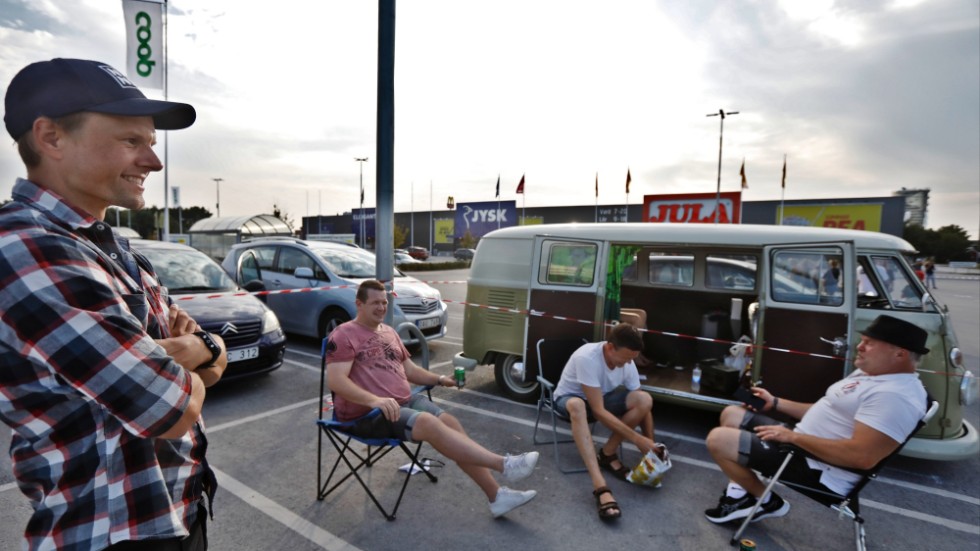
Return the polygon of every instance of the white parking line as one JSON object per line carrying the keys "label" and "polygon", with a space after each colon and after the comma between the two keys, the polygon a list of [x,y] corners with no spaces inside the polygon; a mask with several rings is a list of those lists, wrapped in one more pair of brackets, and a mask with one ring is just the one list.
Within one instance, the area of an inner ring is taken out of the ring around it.
{"label": "white parking line", "polygon": [[222,471],[212,466],[220,488],[231,493],[245,503],[257,509],[274,520],[323,549],[331,551],[360,551],[359,548],[308,521]]}

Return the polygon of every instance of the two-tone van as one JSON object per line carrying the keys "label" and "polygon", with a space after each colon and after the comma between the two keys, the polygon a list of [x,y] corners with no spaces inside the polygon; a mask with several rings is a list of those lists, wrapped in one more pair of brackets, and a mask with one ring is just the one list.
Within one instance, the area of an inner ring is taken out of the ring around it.
{"label": "two-tone van", "polygon": [[[518,226],[494,231],[481,238],[469,275],[466,302],[491,308],[468,307],[465,311],[463,351],[454,358],[455,365],[473,369],[478,365],[494,365],[496,382],[511,399],[530,402],[538,398],[536,343],[543,338],[579,338],[600,341],[617,308],[643,309],[647,314],[644,355],[649,362],[640,371],[644,389],[660,400],[718,409],[737,402],[726,387],[732,366],[746,366],[739,383],[762,384],[774,394],[795,400],[815,402],[829,385],[850,372],[860,331],[882,312],[906,320],[929,331],[928,349],[919,367],[920,378],[942,408],[903,452],[907,456],[944,460],[974,457],[980,449],[977,431],[963,416],[963,408],[977,399],[979,381],[967,369],[946,309],[927,292],[905,258],[917,251],[904,239],[876,232],[787,226],[620,223]],[[751,342],[743,362],[726,362],[735,341]],[[545,366],[546,378],[557,381],[562,366]],[[695,366],[714,380],[691,381]]]}

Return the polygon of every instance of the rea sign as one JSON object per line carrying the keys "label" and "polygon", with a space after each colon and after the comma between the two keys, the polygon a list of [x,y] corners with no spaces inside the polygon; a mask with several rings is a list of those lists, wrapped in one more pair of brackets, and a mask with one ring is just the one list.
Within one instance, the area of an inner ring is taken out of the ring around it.
{"label": "rea sign", "polygon": [[741,223],[741,192],[724,192],[719,195],[714,193],[679,194],[661,195],[644,195],[643,218],[645,222],[671,223],[715,223],[717,217],[717,222],[723,224]]}
{"label": "rea sign", "polygon": [[777,208],[777,220],[781,220],[780,225],[820,227],[830,227],[871,231],[880,231],[882,204],[855,204],[843,205],[821,204],[785,206],[781,210]]}

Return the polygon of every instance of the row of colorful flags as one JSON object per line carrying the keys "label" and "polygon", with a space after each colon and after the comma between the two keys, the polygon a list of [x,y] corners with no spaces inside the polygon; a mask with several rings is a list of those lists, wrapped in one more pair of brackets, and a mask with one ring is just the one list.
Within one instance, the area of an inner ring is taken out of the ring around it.
{"label": "row of colorful flags", "polygon": [[[741,179],[741,189],[748,189],[747,179],[745,169],[745,162],[744,158],[739,172]],[[784,155],[784,163],[782,169],[781,188],[785,190],[786,182],[786,158]],[[516,194],[524,194],[525,178],[523,174],[516,189]],[[630,191],[631,177],[630,169],[628,168],[625,187],[626,194],[628,195]],[[599,188],[598,173],[596,173],[595,184],[595,196],[598,197],[599,193]],[[498,174],[495,197],[500,198],[500,178]]]}

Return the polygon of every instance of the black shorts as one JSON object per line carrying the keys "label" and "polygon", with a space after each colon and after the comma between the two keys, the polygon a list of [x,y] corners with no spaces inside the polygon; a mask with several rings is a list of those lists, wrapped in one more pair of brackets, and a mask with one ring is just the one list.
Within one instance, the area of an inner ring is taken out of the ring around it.
{"label": "black shorts", "polygon": [[[776,425],[789,426],[757,412],[747,411],[740,426],[741,432],[739,443],[739,452],[738,463],[757,471],[767,477],[772,477],[785,460],[786,452],[781,451],[778,443],[765,442],[758,437],[754,431],[756,426]],[[820,483],[820,478],[823,471],[811,468],[804,456],[796,454],[781,475],[780,480],[818,489],[828,492],[836,493]]]}
{"label": "black shorts", "polygon": [[414,442],[412,431],[417,417],[421,412],[429,413],[437,417],[442,414],[443,410],[433,403],[426,395],[420,393],[412,395],[408,401],[401,406],[399,419],[394,422],[390,421],[383,415],[379,415],[369,418],[360,421],[348,430],[349,433],[363,438],[401,439],[405,441]]}

